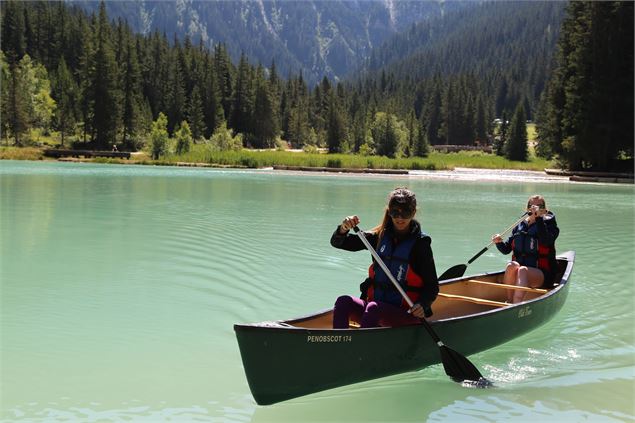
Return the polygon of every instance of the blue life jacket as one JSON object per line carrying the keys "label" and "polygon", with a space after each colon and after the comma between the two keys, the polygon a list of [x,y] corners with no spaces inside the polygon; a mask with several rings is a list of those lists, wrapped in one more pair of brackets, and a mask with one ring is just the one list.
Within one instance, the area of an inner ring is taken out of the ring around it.
{"label": "blue life jacket", "polygon": [[[394,245],[392,233],[386,231],[378,248],[377,253],[384,262],[402,288],[414,303],[418,298],[420,293],[418,289],[423,285],[423,281],[421,277],[416,274],[410,269],[409,260],[412,250],[418,238],[422,236],[421,232],[412,234]],[[369,300],[385,302],[399,306],[407,306],[399,292],[379,265],[373,262],[369,269],[369,275],[372,282],[371,289],[369,289]]]}
{"label": "blue life jacket", "polygon": [[517,228],[517,230],[513,235],[512,243],[513,259],[523,266],[538,267],[539,249],[539,244],[537,235],[538,231],[537,225],[532,225],[528,227],[526,222],[522,222]]}

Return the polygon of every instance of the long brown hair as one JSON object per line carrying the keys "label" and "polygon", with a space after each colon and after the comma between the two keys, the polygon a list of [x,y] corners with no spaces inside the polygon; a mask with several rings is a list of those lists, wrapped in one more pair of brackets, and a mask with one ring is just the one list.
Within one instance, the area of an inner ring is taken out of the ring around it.
{"label": "long brown hair", "polygon": [[378,239],[376,247],[377,249],[381,243],[382,239],[387,228],[392,225],[392,220],[389,212],[391,206],[398,205],[409,210],[414,214],[416,211],[417,203],[415,193],[405,187],[397,187],[389,194],[387,204],[385,207],[384,215],[380,224],[369,231],[378,234]]}

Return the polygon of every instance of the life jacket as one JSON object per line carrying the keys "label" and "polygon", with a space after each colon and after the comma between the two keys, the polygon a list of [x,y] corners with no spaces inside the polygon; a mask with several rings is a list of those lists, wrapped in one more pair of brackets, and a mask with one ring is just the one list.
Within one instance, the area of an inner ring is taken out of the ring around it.
{"label": "life jacket", "polygon": [[[426,235],[418,231],[414,231],[406,238],[395,244],[392,233],[387,230],[383,237],[381,242],[377,249],[377,253],[413,303],[420,298],[420,289],[424,283],[423,279],[413,271],[409,263],[409,259],[413,248],[418,239]],[[371,283],[367,292],[367,300],[385,302],[408,309],[408,305],[380,266],[373,261],[369,268],[369,276]]]}
{"label": "life jacket", "polygon": [[511,244],[512,248],[512,260],[513,260],[524,266],[535,267],[540,269],[544,272],[552,272],[552,258],[555,257],[555,247],[541,244],[538,239],[538,228],[535,224],[528,227],[526,222],[522,222],[517,228],[513,235]]}

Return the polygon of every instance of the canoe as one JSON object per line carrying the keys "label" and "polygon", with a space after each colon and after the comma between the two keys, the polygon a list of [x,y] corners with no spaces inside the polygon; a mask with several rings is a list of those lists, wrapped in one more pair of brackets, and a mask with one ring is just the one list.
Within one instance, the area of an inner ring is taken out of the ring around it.
{"label": "canoe", "polygon": [[[308,316],[286,320],[234,325],[243,365],[251,392],[257,404],[266,405],[337,387],[410,371],[415,371],[441,362],[439,349],[421,324],[404,326],[360,329],[352,323],[350,329],[332,329],[332,308]],[[509,286],[502,284],[503,271],[472,275],[440,282],[440,293],[432,308],[434,313],[428,321],[446,345],[465,356],[486,350],[513,339],[538,327],[551,319],[562,307],[568,294],[570,277],[575,259],[575,252],[570,251],[556,257],[560,269],[552,289],[523,288],[527,293],[524,301],[517,304],[505,303]]]}

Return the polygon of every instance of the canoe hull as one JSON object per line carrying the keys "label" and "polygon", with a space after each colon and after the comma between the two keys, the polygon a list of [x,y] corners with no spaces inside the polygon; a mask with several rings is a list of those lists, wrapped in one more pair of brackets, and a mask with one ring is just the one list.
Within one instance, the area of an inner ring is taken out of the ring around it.
{"label": "canoe hull", "polygon": [[[297,319],[285,321],[234,326],[248,383],[255,400],[259,405],[266,405],[341,386],[419,369],[441,362],[439,349],[421,325],[406,326],[390,328],[354,329],[333,329],[305,328],[288,324],[304,320]],[[558,312],[565,302],[569,287],[568,280],[575,254],[566,253],[567,268],[559,286],[540,298],[512,306],[471,315],[432,321],[432,326],[445,344],[463,355],[470,355],[504,343],[536,328],[548,321]],[[330,309],[311,317],[330,314]]]}

